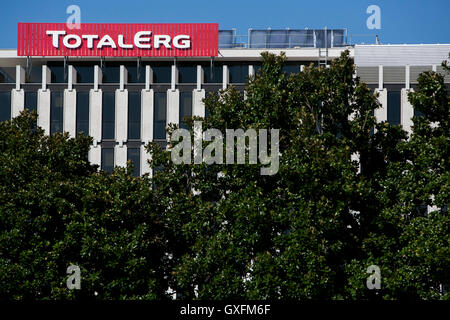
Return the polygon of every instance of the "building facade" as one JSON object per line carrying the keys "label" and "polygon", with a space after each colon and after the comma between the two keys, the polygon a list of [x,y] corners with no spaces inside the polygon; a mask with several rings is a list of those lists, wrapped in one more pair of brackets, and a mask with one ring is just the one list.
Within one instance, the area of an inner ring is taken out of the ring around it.
{"label": "building facade", "polygon": [[[440,64],[448,57],[450,45],[346,45],[345,30],[250,30],[247,42],[238,42],[233,30],[219,31],[218,56],[134,57],[49,56],[20,56],[17,50],[0,50],[0,122],[15,117],[25,108],[38,111],[38,124],[46,133],[67,132],[73,137],[82,132],[94,138],[89,154],[89,161],[110,172],[115,166],[125,166],[128,159],[134,162],[135,175],[152,174],[147,162],[150,156],[144,149],[145,144],[154,140],[164,146],[167,142],[165,128],[168,123],[174,123],[184,127],[183,116],[208,116],[202,100],[208,93],[227,88],[231,84],[243,92],[246,81],[261,67],[261,53],[267,51],[277,54],[285,51],[287,59],[284,72],[301,72],[304,66],[309,64],[326,65],[331,59],[339,57],[343,50],[348,50],[355,60],[357,75],[378,93],[382,107],[374,113],[378,120],[403,125],[406,131],[411,131],[412,117],[417,114],[407,100],[407,92],[416,88],[418,74],[429,69],[445,74]],[[446,86],[450,89],[450,75],[445,75]]]}

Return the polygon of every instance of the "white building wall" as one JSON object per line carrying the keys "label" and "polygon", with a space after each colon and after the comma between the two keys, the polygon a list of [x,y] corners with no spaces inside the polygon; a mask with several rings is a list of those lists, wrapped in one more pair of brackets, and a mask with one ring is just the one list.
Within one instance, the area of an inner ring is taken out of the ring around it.
{"label": "white building wall", "polygon": [[12,89],[11,94],[11,119],[18,116],[20,112],[24,110],[24,103],[25,99],[24,90],[22,89],[16,90],[18,89]]}
{"label": "white building wall", "polygon": [[37,100],[37,110],[38,114],[37,125],[43,129],[46,134],[50,134],[50,101],[51,97],[50,90],[46,89],[48,90],[39,89],[38,91]]}
{"label": "white building wall", "polygon": [[72,90],[64,89],[64,100],[63,109],[64,107],[63,116],[63,130],[69,133],[70,137],[76,137],[76,100],[77,96],[76,94],[76,90]]}

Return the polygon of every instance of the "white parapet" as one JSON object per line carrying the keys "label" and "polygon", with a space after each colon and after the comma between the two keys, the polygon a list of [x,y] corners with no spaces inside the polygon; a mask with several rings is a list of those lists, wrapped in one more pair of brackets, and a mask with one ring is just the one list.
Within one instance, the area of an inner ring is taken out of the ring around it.
{"label": "white parapet", "polygon": [[116,90],[115,95],[115,133],[116,141],[124,143],[127,141],[128,127],[128,89],[121,90]]}
{"label": "white parapet", "polygon": [[[180,97],[180,93],[178,89],[174,90],[168,90],[167,93],[167,124],[173,123],[174,124],[179,124],[179,115]],[[169,137],[166,138],[169,139]]]}
{"label": "white parapet", "polygon": [[193,90],[193,96],[192,115],[194,116],[205,117],[205,105],[203,101],[201,101],[205,98],[206,94],[206,93],[204,89],[200,90]]}
{"label": "white parapet", "polygon": [[94,146],[101,142],[102,136],[102,91],[100,88],[97,92],[95,89],[91,89],[89,95],[89,135],[93,138],[93,142]]}
{"label": "white parapet", "polygon": [[413,90],[411,89],[409,90],[404,88],[402,89],[401,90],[401,123],[403,127],[404,130],[410,134],[412,133],[412,129],[413,123],[412,119],[414,115],[414,110],[408,98],[408,93]]}
{"label": "white parapet", "polygon": [[51,97],[50,90],[46,89],[47,90],[40,89],[38,90],[37,107],[37,111],[38,115],[37,124],[40,127],[44,130],[45,134],[50,134],[50,101]]}
{"label": "white parapet", "polygon": [[154,93],[153,88],[149,90],[142,90],[141,93],[141,140],[146,144],[153,140],[153,130],[154,108]]}
{"label": "white parapet", "polygon": [[11,119],[18,116],[20,112],[24,110],[24,102],[25,98],[24,91],[23,89],[16,90],[18,89],[12,89],[11,92]]}
{"label": "white parapet", "polygon": [[64,89],[64,102],[63,107],[64,105],[63,118],[63,131],[68,132],[70,137],[76,137],[76,101],[77,95],[75,90]]}

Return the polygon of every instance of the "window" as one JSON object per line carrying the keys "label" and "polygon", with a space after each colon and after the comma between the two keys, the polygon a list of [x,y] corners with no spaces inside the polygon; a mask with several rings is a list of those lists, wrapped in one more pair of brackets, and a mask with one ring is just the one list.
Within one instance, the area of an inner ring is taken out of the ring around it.
{"label": "window", "polygon": [[63,91],[52,91],[51,94],[50,117],[51,121],[50,126],[50,134],[52,134],[56,132],[62,132],[63,130]]}
{"label": "window", "polygon": [[210,64],[206,65],[203,66],[204,76],[204,83],[222,83],[223,81],[223,65],[220,63],[214,63],[212,67]]}
{"label": "window", "polygon": [[15,67],[1,67],[0,70],[0,83],[14,83],[15,81],[16,75],[15,77],[16,69]]}
{"label": "window", "polygon": [[76,132],[79,133],[81,132],[88,136],[89,132],[89,92],[77,92],[76,107]]}
{"label": "window", "polygon": [[1,91],[0,94],[0,121],[4,121],[12,119],[11,118],[11,92],[9,91]]}
{"label": "window", "polygon": [[110,62],[106,62],[102,69],[102,75],[103,73],[102,79],[102,83],[120,83],[120,63]]}
{"label": "window", "polygon": [[172,63],[162,62],[158,62],[154,65],[151,65],[151,66],[153,73],[153,82],[156,83],[171,83],[171,69]]}
{"label": "window", "polygon": [[42,83],[42,65],[35,65],[37,66],[32,66],[27,70],[26,71],[26,83]]}
{"label": "window", "polygon": [[387,102],[387,121],[392,125],[396,125],[400,124],[400,116],[401,102],[401,98],[400,91],[388,91]]}
{"label": "window", "polygon": [[112,173],[114,169],[114,148],[102,148],[101,153],[101,166],[102,170]]}
{"label": "window", "polygon": [[79,63],[74,63],[73,66],[75,69],[77,73],[77,83],[93,83],[94,81],[94,67],[97,63],[98,66],[98,63],[92,62],[77,62]]}
{"label": "window", "polygon": [[228,64],[230,80],[230,83],[246,83],[248,76],[249,68],[248,64],[244,63],[231,63],[233,64]]}
{"label": "window", "polygon": [[166,114],[167,96],[167,92],[155,92],[154,97],[154,140],[166,140],[166,134],[165,130],[166,124]]}
{"label": "window", "polygon": [[129,92],[128,95],[128,139],[132,139],[139,140],[141,131],[141,93],[139,92]]}
{"label": "window", "polygon": [[180,83],[196,83],[197,81],[197,64],[193,63],[181,63],[176,67],[178,68],[179,82]]}
{"label": "window", "polygon": [[50,69],[51,75],[51,83],[63,83],[67,82],[67,69],[64,68],[64,63],[60,62],[51,62],[51,61],[47,63],[47,67]]}
{"label": "window", "polygon": [[127,159],[132,161],[133,167],[134,165],[133,176],[139,176],[140,174],[140,148],[128,148],[127,151]]}
{"label": "window", "polygon": [[183,120],[184,117],[191,117],[192,115],[192,92],[180,92],[180,105],[179,120],[180,128],[188,129],[187,125]]}
{"label": "window", "polygon": [[25,108],[26,108],[30,111],[37,111],[37,92],[33,91],[25,91]]}
{"label": "window", "polygon": [[301,64],[297,62],[286,62],[284,66],[282,67],[282,71],[288,74],[293,73],[298,73],[300,72],[300,68]]}
{"label": "window", "polygon": [[111,140],[115,138],[115,92],[103,92],[102,115],[102,139]]}

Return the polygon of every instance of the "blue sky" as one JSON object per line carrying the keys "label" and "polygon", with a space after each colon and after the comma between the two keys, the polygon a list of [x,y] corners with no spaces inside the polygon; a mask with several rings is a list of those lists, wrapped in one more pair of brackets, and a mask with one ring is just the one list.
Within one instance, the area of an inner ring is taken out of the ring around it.
{"label": "blue sky", "polygon": [[[373,43],[377,34],[382,43],[450,43],[450,0],[369,0],[311,0],[307,1],[295,0],[161,0],[118,0],[100,1],[96,0],[82,1],[49,0],[19,1],[5,0],[0,13],[0,48],[16,48],[17,22],[67,22],[66,7],[74,3],[81,8],[81,22],[100,23],[130,23],[217,22],[220,29],[236,28],[238,34],[246,35],[248,28],[309,28],[348,28],[353,43]],[[366,25],[366,21],[369,16],[366,12],[368,5],[378,5],[381,10],[381,30],[369,30]]]}

